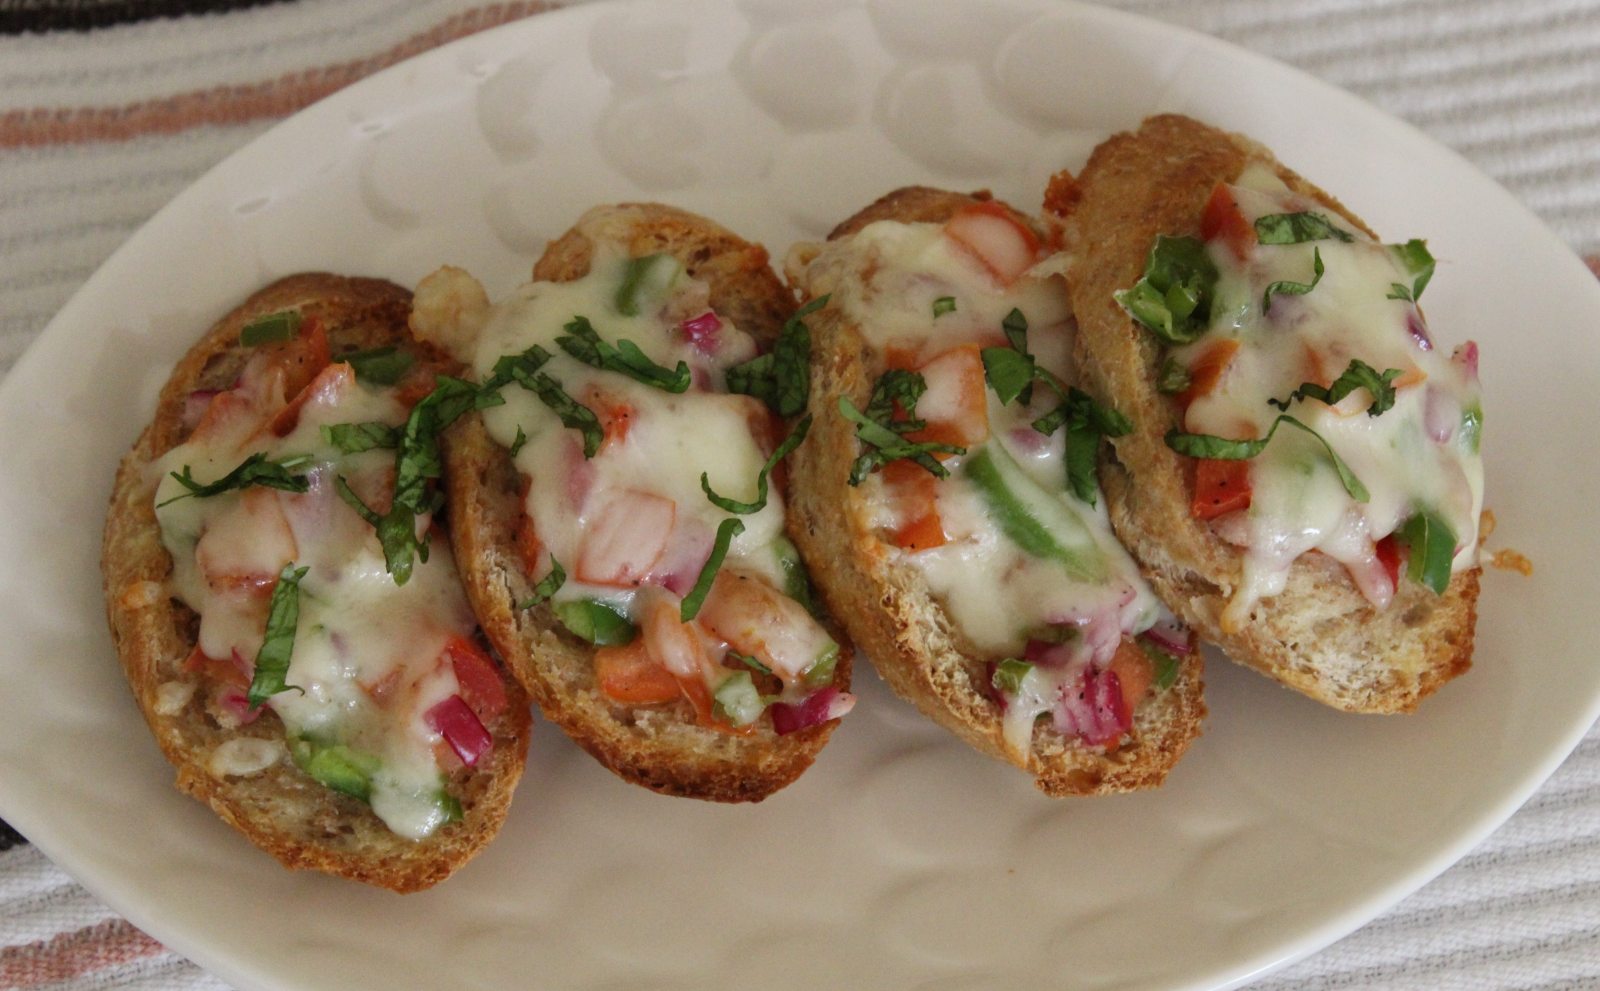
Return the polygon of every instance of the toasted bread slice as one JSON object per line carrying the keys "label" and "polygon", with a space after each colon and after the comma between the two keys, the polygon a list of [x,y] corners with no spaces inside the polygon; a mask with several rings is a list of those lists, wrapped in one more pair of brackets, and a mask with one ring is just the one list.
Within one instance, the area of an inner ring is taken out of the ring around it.
{"label": "toasted bread slice", "polygon": [[[813,337],[810,408],[816,422],[809,439],[796,453],[792,471],[790,533],[809,563],[828,607],[895,692],[978,750],[1021,767],[1035,777],[1038,788],[1053,796],[1122,792],[1159,785],[1199,731],[1204,712],[1201,656],[1195,650],[1179,665],[1176,682],[1133,707],[1131,731],[1111,745],[1093,746],[1041,719],[1032,728],[1031,751],[1022,757],[1005,741],[1001,703],[991,685],[993,657],[982,655],[937,597],[924,573],[886,539],[881,514],[875,514],[863,489],[849,484],[852,466],[863,450],[854,425],[838,412],[837,401],[842,396],[864,410],[883,359],[840,298],[860,291],[855,286],[842,293],[838,267],[815,265],[822,246],[799,246],[789,258],[790,277],[805,299],[832,294],[828,304],[808,317]],[[842,243],[876,221],[940,225],[968,205],[990,202],[988,193],[966,195],[913,186],[890,193],[836,227],[828,241]]]}
{"label": "toasted bread slice", "polygon": [[[493,743],[473,769],[459,768],[446,778],[446,791],[460,803],[462,817],[418,841],[392,832],[366,802],[329,789],[295,766],[284,751],[285,726],[270,710],[246,725],[225,728],[207,706],[212,674],[186,663],[196,651],[200,617],[176,596],[173,559],[164,545],[154,505],[163,455],[185,441],[195,425],[185,411],[194,396],[232,387],[252,350],[240,344],[241,329],[258,317],[290,310],[321,322],[333,355],[391,345],[437,361],[439,357],[411,341],[406,328],[411,294],[386,281],[315,273],[290,276],[259,291],[217,323],[180,361],[162,392],[154,419],[119,466],[104,533],[102,565],[110,631],[137,701],[164,754],[177,769],[177,787],[208,804],[223,819],[288,867],[314,869],[402,892],[426,888],[449,875],[496,835],[524,765],[530,719],[526,697],[514,682],[500,674],[509,705],[487,725]],[[243,773],[228,759],[242,749],[275,756],[267,767]]]}
{"label": "toasted bread slice", "polygon": [[[470,414],[455,425],[446,438],[451,534],[460,549],[468,592],[484,630],[548,718],[619,777],[664,794],[725,802],[759,801],[794,780],[812,763],[834,729],[835,719],[780,736],[766,718],[736,733],[706,725],[687,701],[632,705],[613,700],[602,691],[595,667],[596,648],[565,629],[548,601],[526,607],[541,576],[530,573],[516,542],[527,483],[506,448],[492,439],[481,417]],[[769,268],[766,252],[707,219],[656,203],[593,208],[547,249],[532,272],[539,282],[571,282],[586,276],[600,247],[635,259],[663,253],[674,257],[690,277],[708,285],[710,309],[754,337],[763,349],[770,347],[794,309],[792,298]],[[841,690],[849,688],[850,652],[841,649],[834,684]],[[448,338],[450,329],[432,331]]]}
{"label": "toasted bread slice", "polygon": [[1045,207],[1063,226],[1072,301],[1080,329],[1075,352],[1086,388],[1133,418],[1134,431],[1116,440],[1100,471],[1115,527],[1169,607],[1233,658],[1317,700],[1344,710],[1377,713],[1405,712],[1470,665],[1479,581],[1478,568],[1456,571],[1443,596],[1403,579],[1389,608],[1375,609],[1340,564],[1318,553],[1306,553],[1295,560],[1282,593],[1257,602],[1247,621],[1225,630],[1222,615],[1243,580],[1244,553],[1191,514],[1193,461],[1173,451],[1163,439],[1170,430],[1182,428],[1179,406],[1157,388],[1163,347],[1113,297],[1139,281],[1157,235],[1199,237],[1204,207],[1217,184],[1235,180],[1253,163],[1265,163],[1292,192],[1308,197],[1357,230],[1372,234],[1352,211],[1281,164],[1260,144],[1177,115],[1150,117],[1136,133],[1120,133],[1099,146],[1076,179],[1064,172],[1052,182]]}

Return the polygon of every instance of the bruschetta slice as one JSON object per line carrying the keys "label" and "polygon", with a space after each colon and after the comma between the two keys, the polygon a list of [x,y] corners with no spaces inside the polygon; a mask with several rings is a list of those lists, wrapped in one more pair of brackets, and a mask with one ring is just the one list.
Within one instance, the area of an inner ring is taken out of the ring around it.
{"label": "bruschetta slice", "polygon": [[133,692],[162,750],[178,770],[177,784],[289,867],[316,869],[402,892],[424,888],[446,877],[496,835],[524,765],[530,719],[526,695],[499,668],[481,639],[442,530],[435,525],[438,429],[472,401],[473,387],[442,375],[450,363],[408,336],[409,292],[385,281],[305,273],[280,280],[255,294],[212,328],[178,364],[160,397],[157,413],[117,472],[105,533],[102,561],[110,629]]}
{"label": "bruschetta slice", "polygon": [[891,193],[839,226],[824,243],[797,246],[787,259],[789,276],[812,312],[811,438],[794,454],[790,530],[813,569],[824,600],[892,689],[974,747],[1029,771],[1046,794],[1069,795],[1125,791],[1158,785],[1198,732],[1203,715],[1201,658],[1188,631],[1166,613],[1112,535],[1095,482],[1094,463],[1101,436],[1122,430],[1122,417],[1070,385],[1071,313],[1062,279],[1031,221],[989,197],[912,187]]}
{"label": "bruschetta slice", "polygon": [[549,247],[534,269],[534,280],[492,307],[482,286],[459,269],[442,269],[419,285],[413,329],[470,364],[483,391],[501,401],[457,423],[447,439],[451,531],[461,554],[469,594],[491,640],[549,718],[617,775],[658,792],[719,801],[759,801],[808,768],[849,705],[850,651],[812,614],[804,568],[785,533],[785,455],[805,438],[789,353],[805,348],[806,329],[761,249],[706,219],[662,205],[624,205],[593,209]]}
{"label": "bruschetta slice", "polygon": [[1479,580],[1476,556],[1483,487],[1479,441],[1482,419],[1476,344],[1445,348],[1427,327],[1419,302],[1434,270],[1423,241],[1385,244],[1342,204],[1282,165],[1261,145],[1181,116],[1165,114],[1100,145],[1078,177],[1062,173],[1052,183],[1045,207],[1063,227],[1072,300],[1079,323],[1077,357],[1088,391],[1127,414],[1133,429],[1115,440],[1101,475],[1115,527],[1170,608],[1232,657],[1331,707],[1360,712],[1404,712],[1470,666]]}

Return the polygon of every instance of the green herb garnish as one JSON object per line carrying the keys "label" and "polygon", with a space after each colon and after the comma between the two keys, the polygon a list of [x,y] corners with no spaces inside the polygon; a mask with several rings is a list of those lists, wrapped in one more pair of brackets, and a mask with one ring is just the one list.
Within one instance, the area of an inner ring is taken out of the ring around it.
{"label": "green herb garnish", "polygon": [[808,414],[797,423],[790,433],[768,458],[758,473],[756,488],[756,499],[752,502],[741,502],[718,495],[710,486],[707,472],[701,474],[701,487],[710,502],[728,512],[742,515],[760,512],[766,505],[769,493],[768,480],[771,472],[781,460],[797,448],[804,439],[812,423],[812,416]]}
{"label": "green herb garnish", "polygon": [[395,427],[376,421],[357,423],[343,423],[321,426],[320,431],[325,441],[345,454],[353,454],[375,449],[393,449],[399,446],[400,433]]}
{"label": "green herb garnish", "polygon": [[1006,695],[1015,695],[1021,690],[1024,679],[1034,666],[1029,662],[1014,658],[1007,658],[997,662],[991,681],[994,688]]}
{"label": "green herb garnish", "polygon": [[1353,241],[1353,235],[1334,226],[1325,215],[1310,212],[1272,214],[1260,217],[1253,224],[1259,243],[1266,245],[1282,245],[1329,239],[1335,239],[1345,243]]}
{"label": "green herb garnish", "polygon": [[1324,273],[1324,266],[1320,256],[1320,248],[1314,248],[1313,279],[1308,284],[1285,280],[1276,281],[1268,285],[1263,295],[1262,310],[1264,315],[1270,310],[1271,300],[1274,295],[1304,295],[1309,293],[1316,287]]}
{"label": "green herb garnish", "polygon": [[1173,429],[1166,434],[1165,440],[1170,449],[1191,457],[1224,460],[1242,460],[1252,458],[1263,451],[1281,424],[1287,423],[1307,433],[1318,441],[1326,451],[1347,493],[1357,502],[1366,503],[1370,498],[1369,492],[1324,438],[1314,430],[1292,416],[1284,414],[1278,416],[1265,436],[1254,440],[1234,440],[1210,435],[1186,433]]}
{"label": "green herb garnish", "polygon": [[510,457],[515,458],[527,441],[527,437],[522,427],[518,425],[516,434],[509,450]]}
{"label": "green herb garnish", "polygon": [[257,485],[297,493],[307,492],[309,483],[304,475],[294,474],[294,470],[310,463],[313,459],[308,455],[289,455],[277,460],[268,459],[265,452],[255,452],[222,477],[210,483],[199,483],[194,480],[190,466],[184,465],[181,472],[170,472],[171,477],[189,490],[157,504],[158,509],[185,498],[194,497],[204,498]]}
{"label": "green herb garnish", "polygon": [[1367,409],[1368,416],[1378,416],[1392,407],[1395,401],[1395,389],[1390,383],[1403,372],[1399,369],[1390,368],[1380,374],[1374,368],[1358,359],[1352,359],[1347,368],[1328,388],[1306,381],[1284,400],[1268,399],[1268,404],[1285,412],[1295,400],[1309,397],[1333,406],[1357,389],[1366,388],[1374,400]]}
{"label": "green herb garnish", "polygon": [[712,587],[716,574],[727,554],[732,540],[745,530],[743,522],[731,517],[722,521],[717,530],[711,554],[703,566],[694,585],[681,602],[680,611],[681,621],[687,623],[697,615]]}
{"label": "green herb garnish", "polygon": [[637,636],[638,630],[625,616],[612,606],[599,600],[579,599],[558,603],[553,607],[557,617],[572,634],[596,646],[617,646],[629,644]]}
{"label": "green herb garnish", "polygon": [[550,571],[535,585],[529,598],[516,604],[516,609],[528,609],[550,599],[561,586],[565,583],[567,576],[565,571],[561,564],[552,555]]}
{"label": "green herb garnish", "polygon": [[794,416],[805,408],[809,391],[810,332],[803,319],[826,305],[829,297],[825,295],[806,303],[786,321],[771,351],[728,369],[726,373],[727,388],[731,392],[750,395],[766,403],[773,411],[786,418]]}
{"label": "green herb garnish", "polygon": [[634,342],[624,339],[613,345],[602,339],[586,317],[579,315],[565,325],[566,335],[556,338],[556,344],[574,358],[593,367],[622,374],[642,383],[675,394],[686,392],[692,382],[688,364],[681,359],[673,370],[656,363],[643,353]]}
{"label": "green herb garnish", "polygon": [[932,305],[932,314],[934,319],[946,314],[956,311],[956,301],[954,296],[943,296],[935,299]]}
{"label": "green herb garnish", "polygon": [[286,680],[294,645],[299,614],[299,582],[308,573],[309,567],[296,568],[292,562],[284,566],[271,593],[264,640],[255,657],[253,677],[247,695],[249,709],[254,710],[273,695],[286,690],[304,691],[297,686],[286,685]]}
{"label": "green herb garnish", "polygon": [[[1412,239],[1403,244],[1393,244],[1388,246],[1401,265],[1413,279],[1409,292],[1397,296],[1395,292],[1389,293],[1389,298],[1402,298],[1412,302],[1419,300],[1425,288],[1433,276],[1435,268],[1435,260],[1426,247],[1426,242],[1420,239]],[[1403,291],[1405,287],[1395,283],[1393,289]]]}
{"label": "green herb garnish", "polygon": [[[874,470],[894,460],[912,460],[939,478],[947,477],[949,472],[933,455],[939,453],[958,455],[965,453],[965,448],[937,442],[914,442],[906,440],[898,429],[919,429],[923,421],[903,421],[875,420],[859,411],[847,397],[841,395],[836,402],[840,413],[857,426],[856,436],[868,449],[853,462],[848,484],[858,485]],[[923,385],[920,374],[904,373],[916,378],[919,396]],[[920,426],[908,427],[912,422]]]}
{"label": "green herb garnish", "polygon": [[1148,639],[1141,637],[1136,641],[1154,666],[1153,687],[1158,691],[1164,691],[1175,683],[1181,665],[1176,657],[1152,643]]}

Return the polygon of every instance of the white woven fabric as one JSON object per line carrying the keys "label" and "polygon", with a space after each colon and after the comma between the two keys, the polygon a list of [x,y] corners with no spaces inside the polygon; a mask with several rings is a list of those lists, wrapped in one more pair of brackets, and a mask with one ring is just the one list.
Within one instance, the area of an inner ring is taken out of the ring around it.
{"label": "white woven fabric", "polygon": [[[1115,6],[1205,31],[1305,69],[1415,124],[1472,160],[1526,202],[1581,254],[1600,254],[1600,0],[1181,0],[1118,0]],[[1563,991],[1600,988],[1600,732],[1591,736],[1523,810],[1466,859],[1385,915],[1344,940],[1253,985],[1264,991],[1424,988]],[[404,54],[480,7],[471,0],[301,0],[226,14],[43,37],[0,38],[0,109],[107,107],[338,69],[348,76],[385,53]],[[216,123],[130,140],[0,148],[0,374],[4,373],[67,298],[136,227],[210,166],[270,125],[262,119]],[[0,953],[119,920],[29,846],[0,853]],[[34,988],[222,990],[225,986],[175,955],[119,930],[125,959]]]}

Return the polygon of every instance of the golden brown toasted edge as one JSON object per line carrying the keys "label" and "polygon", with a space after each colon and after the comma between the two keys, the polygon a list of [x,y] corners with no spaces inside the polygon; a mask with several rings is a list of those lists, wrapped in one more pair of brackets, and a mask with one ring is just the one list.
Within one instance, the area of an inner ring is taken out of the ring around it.
{"label": "golden brown toasted edge", "polygon": [[[815,420],[807,441],[796,451],[792,465],[788,532],[809,563],[823,600],[893,691],[977,750],[1015,765],[1004,744],[1000,710],[984,687],[988,668],[935,600],[919,570],[898,558],[872,528],[863,495],[846,482],[859,449],[853,426],[836,411],[837,396],[846,396],[863,409],[871,392],[872,354],[861,332],[837,307],[828,304],[807,319],[813,338],[810,408]],[[1198,650],[1181,667],[1178,681],[1160,696],[1139,706],[1128,742],[1112,751],[1065,739],[1046,723],[1035,728],[1032,754],[1023,768],[1035,777],[1038,788],[1053,796],[1103,794],[1158,786],[1200,730],[1205,711],[1202,695],[1202,661]],[[899,207],[909,204],[906,222],[942,222],[964,205],[990,197],[918,188],[890,193],[835,229],[833,237],[846,237],[875,220],[900,219]],[[806,297],[822,294],[802,276],[796,288]]]}
{"label": "golden brown toasted edge", "polygon": [[[524,610],[515,605],[532,597],[536,577],[526,574],[513,544],[522,500],[521,478],[506,450],[491,439],[477,414],[468,414],[447,432],[445,448],[450,530],[459,548],[467,592],[486,633],[547,717],[618,777],[664,794],[724,802],[759,801],[794,781],[815,760],[838,720],[780,736],[764,723],[746,736],[696,726],[688,706],[629,706],[612,702],[599,691],[593,668],[593,647],[567,632],[546,602]],[[571,281],[587,274],[597,243],[618,244],[634,257],[666,251],[683,264],[690,275],[709,284],[711,306],[768,347],[793,311],[793,297],[769,268],[766,251],[703,217],[660,204],[623,204],[589,210],[569,232],[551,243],[532,271],[538,281]],[[852,652],[843,636],[832,630],[842,645],[835,683],[844,691],[849,685]]]}
{"label": "golden brown toasted edge", "polygon": [[1479,571],[1457,573],[1443,597],[1404,582],[1389,610],[1375,611],[1340,568],[1318,555],[1305,555],[1294,564],[1284,593],[1259,603],[1242,629],[1232,635],[1221,630],[1220,613],[1241,580],[1243,555],[1190,515],[1192,475],[1189,461],[1166,446],[1163,436],[1179,423],[1175,404],[1156,390],[1160,343],[1133,322],[1112,296],[1141,278],[1148,252],[1158,234],[1198,236],[1203,206],[1217,182],[1234,180],[1253,160],[1268,164],[1292,190],[1311,197],[1368,235],[1371,229],[1338,201],[1281,164],[1261,145],[1175,114],[1148,118],[1136,133],[1117,134],[1099,146],[1077,178],[1063,171],[1051,181],[1045,209],[1060,226],[1069,257],[1068,284],[1080,331],[1073,352],[1086,389],[1132,418],[1135,428],[1102,459],[1101,480],[1116,531],[1169,607],[1234,659],[1332,707],[1361,712],[1403,712],[1470,666]]}
{"label": "golden brown toasted edge", "polygon": [[400,892],[418,891],[443,880],[491,840],[502,824],[524,766],[531,719],[526,697],[513,679],[505,678],[509,709],[488,726],[495,744],[477,771],[457,773],[450,790],[462,801],[463,818],[419,843],[393,835],[365,803],[323,787],[284,758],[259,775],[218,779],[207,770],[208,756],[225,741],[242,737],[282,741],[282,724],[270,714],[235,730],[222,730],[204,713],[204,691],[195,691],[181,710],[168,714],[157,704],[163,683],[200,680],[181,670],[197,636],[198,617],[164,586],[173,568],[154,513],[155,461],[185,438],[182,416],[186,396],[197,388],[228,387],[247,358],[237,341],[242,327],[258,316],[293,308],[323,320],[334,354],[394,344],[440,361],[439,356],[411,341],[405,329],[411,294],[382,280],[307,273],[286,277],[260,290],[217,323],[178,363],[160,396],[155,417],[120,464],[113,487],[103,539],[102,570],[110,633],[134,696],[165,757],[176,767],[178,788],[206,803],[223,819],[287,867],[314,869]]}

